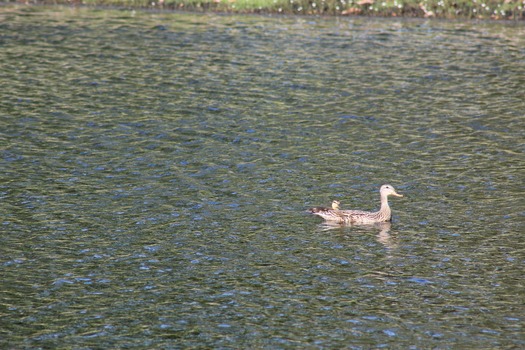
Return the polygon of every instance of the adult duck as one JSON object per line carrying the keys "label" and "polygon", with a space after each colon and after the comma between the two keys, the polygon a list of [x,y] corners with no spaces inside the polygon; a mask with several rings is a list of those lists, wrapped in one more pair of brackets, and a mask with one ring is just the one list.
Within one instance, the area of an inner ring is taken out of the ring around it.
{"label": "adult duck", "polygon": [[370,224],[391,221],[391,210],[388,203],[388,196],[404,197],[402,195],[397,193],[393,186],[386,184],[380,187],[381,208],[376,212],[371,212],[355,210],[342,210],[319,207],[309,209],[309,212],[322,218],[327,221],[343,224]]}

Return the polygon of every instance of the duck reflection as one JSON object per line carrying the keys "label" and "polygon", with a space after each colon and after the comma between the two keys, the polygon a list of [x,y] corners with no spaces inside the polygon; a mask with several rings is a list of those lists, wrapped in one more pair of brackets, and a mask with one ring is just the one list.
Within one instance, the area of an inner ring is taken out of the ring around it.
{"label": "duck reflection", "polygon": [[340,224],[332,222],[325,222],[319,225],[320,231],[338,230],[343,230],[347,231],[352,228],[358,229],[362,231],[377,232],[376,238],[378,242],[382,244],[386,247],[391,249],[396,247],[397,245],[390,233],[391,227],[392,226],[391,222],[385,222],[370,224]]}

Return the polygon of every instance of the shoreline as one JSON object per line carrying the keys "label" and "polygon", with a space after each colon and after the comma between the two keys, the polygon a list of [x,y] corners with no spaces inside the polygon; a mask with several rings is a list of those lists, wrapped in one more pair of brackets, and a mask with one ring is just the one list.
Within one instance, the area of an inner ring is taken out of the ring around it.
{"label": "shoreline", "polygon": [[142,0],[42,0],[24,1],[14,1],[1,2],[3,5],[52,6],[107,7],[167,11],[177,11],[207,13],[286,15],[295,15],[306,16],[319,15],[326,16],[390,18],[430,18],[456,20],[495,20],[520,21],[525,20],[525,0],[459,0],[455,2],[448,0],[394,0],[390,1],[364,0],[158,0],[154,1]]}

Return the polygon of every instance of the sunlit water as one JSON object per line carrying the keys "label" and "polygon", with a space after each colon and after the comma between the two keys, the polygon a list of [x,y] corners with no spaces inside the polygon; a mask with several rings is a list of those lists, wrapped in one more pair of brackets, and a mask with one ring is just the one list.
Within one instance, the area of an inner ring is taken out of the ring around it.
{"label": "sunlit water", "polygon": [[[525,348],[525,224],[524,186],[525,160],[525,26],[521,23],[450,22],[396,19],[227,16],[58,8],[0,7],[0,163],[0,277],[0,343],[3,348],[415,348]],[[305,213],[306,208],[341,200],[343,208],[373,210],[379,206],[378,187],[388,182],[406,197],[391,199],[394,223],[380,226],[332,227]]]}

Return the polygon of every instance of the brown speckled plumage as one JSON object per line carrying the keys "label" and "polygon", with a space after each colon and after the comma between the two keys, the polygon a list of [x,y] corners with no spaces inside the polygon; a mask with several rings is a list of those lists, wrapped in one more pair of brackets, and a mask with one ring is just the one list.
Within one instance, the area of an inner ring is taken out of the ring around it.
{"label": "brown speckled plumage", "polygon": [[380,187],[381,207],[379,211],[375,212],[370,212],[354,210],[339,210],[338,205],[336,210],[333,203],[333,208],[317,207],[309,209],[309,212],[313,214],[321,217],[327,221],[344,224],[368,224],[382,222],[386,222],[391,220],[391,210],[388,203],[388,196],[391,195],[398,197],[404,197],[397,193],[391,185],[384,185]]}

